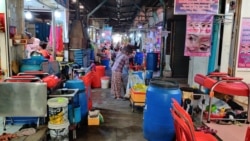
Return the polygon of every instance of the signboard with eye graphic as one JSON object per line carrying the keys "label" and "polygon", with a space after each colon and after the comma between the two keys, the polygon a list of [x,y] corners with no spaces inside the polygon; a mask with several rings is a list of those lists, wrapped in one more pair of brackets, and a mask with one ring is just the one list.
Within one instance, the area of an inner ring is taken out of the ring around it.
{"label": "signboard with eye graphic", "polygon": [[242,18],[241,29],[240,42],[238,58],[238,68],[250,68],[250,18]]}
{"label": "signboard with eye graphic", "polygon": [[212,27],[213,21],[213,15],[203,15],[197,14],[195,15],[187,15],[186,27],[186,31],[185,50],[184,55],[187,56],[210,56],[211,42]]}

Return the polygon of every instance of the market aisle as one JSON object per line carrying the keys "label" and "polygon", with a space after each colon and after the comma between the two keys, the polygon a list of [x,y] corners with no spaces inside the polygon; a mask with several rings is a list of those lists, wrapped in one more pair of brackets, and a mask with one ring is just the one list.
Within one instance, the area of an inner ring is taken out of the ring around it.
{"label": "market aisle", "polygon": [[142,121],[143,115],[142,108],[138,108],[136,112],[133,113],[131,110],[130,103],[129,101],[119,101],[112,98],[111,97],[110,93],[110,89],[93,89],[92,92],[93,103],[93,107],[94,107],[101,110],[100,111],[104,118],[104,123],[99,126],[90,126],[77,132],[78,136],[78,137],[77,141],[83,141],[81,140],[90,141],[129,141],[133,140],[140,141],[145,141],[144,136],[143,138]]}

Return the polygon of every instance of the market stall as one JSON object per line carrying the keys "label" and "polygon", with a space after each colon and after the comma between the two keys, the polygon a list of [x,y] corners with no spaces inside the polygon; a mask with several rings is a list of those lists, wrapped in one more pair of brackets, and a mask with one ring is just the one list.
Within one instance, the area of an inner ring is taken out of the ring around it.
{"label": "market stall", "polygon": [[[5,117],[46,117],[47,113],[47,87],[45,83],[37,82],[24,82],[26,83],[18,82],[1,82],[0,85],[0,93],[1,97],[0,102],[0,116]],[[39,125],[39,118],[37,118],[37,125]],[[7,120],[4,120],[4,128],[5,130],[5,121]]]}

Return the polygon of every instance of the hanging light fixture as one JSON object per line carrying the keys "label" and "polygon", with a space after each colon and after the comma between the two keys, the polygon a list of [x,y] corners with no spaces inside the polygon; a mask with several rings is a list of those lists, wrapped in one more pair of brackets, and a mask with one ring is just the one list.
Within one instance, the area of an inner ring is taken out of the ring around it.
{"label": "hanging light fixture", "polygon": [[79,7],[80,9],[84,9],[83,3],[82,5],[80,2]]}
{"label": "hanging light fixture", "polygon": [[54,15],[56,18],[60,18],[61,16],[61,14],[59,10],[55,10]]}
{"label": "hanging light fixture", "polygon": [[30,11],[26,11],[25,13],[25,17],[27,20],[31,20],[33,17],[32,13]]}
{"label": "hanging light fixture", "polygon": [[54,10],[54,15],[56,18],[60,18],[61,16],[61,12],[57,9],[59,9],[57,4],[57,7],[55,11]]}

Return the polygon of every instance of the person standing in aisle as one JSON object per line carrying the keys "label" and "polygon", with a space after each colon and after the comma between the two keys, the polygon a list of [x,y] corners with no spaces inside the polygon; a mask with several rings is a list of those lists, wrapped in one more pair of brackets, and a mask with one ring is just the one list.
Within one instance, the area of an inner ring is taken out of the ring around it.
{"label": "person standing in aisle", "polygon": [[128,45],[122,49],[117,55],[114,63],[111,69],[112,70],[111,87],[111,94],[115,96],[113,97],[118,100],[121,100],[122,98],[121,94],[122,80],[122,74],[123,68],[129,68],[129,56],[132,52],[132,45]]}

